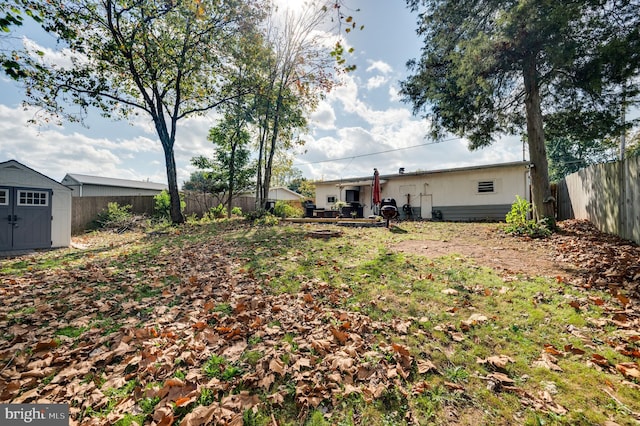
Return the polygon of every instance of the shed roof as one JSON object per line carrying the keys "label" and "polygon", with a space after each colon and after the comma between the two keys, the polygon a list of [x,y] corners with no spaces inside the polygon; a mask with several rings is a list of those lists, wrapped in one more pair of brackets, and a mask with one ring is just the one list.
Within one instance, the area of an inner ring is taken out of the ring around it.
{"label": "shed roof", "polygon": [[[271,187],[269,190],[270,195],[274,192],[280,191],[289,193],[292,196],[301,199],[301,200],[305,198],[305,196],[294,191],[284,186],[278,186],[274,187]],[[242,196],[255,196],[254,192],[250,191],[246,191],[240,194]]]}
{"label": "shed roof", "polygon": [[70,191],[70,189],[53,179],[25,165],[15,160],[9,160],[4,162],[0,162],[0,169],[18,169],[27,171],[35,174],[45,179],[52,185],[60,189]]}
{"label": "shed roof", "polygon": [[293,197],[299,198],[301,199],[305,198],[303,195],[296,192],[286,187],[282,186],[278,186],[276,187],[270,188],[270,194],[272,191],[276,191],[276,192],[280,191],[288,193]]}
{"label": "shed roof", "polygon": [[144,181],[140,181],[94,176],[72,173],[67,174],[63,180],[66,184],[70,184],[69,180],[74,181],[78,184],[85,185],[94,185],[114,187],[134,188],[137,189],[162,190],[167,189],[167,185],[159,183]]}

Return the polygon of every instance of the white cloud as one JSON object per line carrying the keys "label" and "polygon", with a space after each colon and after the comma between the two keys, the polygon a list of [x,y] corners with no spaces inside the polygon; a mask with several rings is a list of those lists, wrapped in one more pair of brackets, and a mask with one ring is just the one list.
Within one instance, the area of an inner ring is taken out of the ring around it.
{"label": "white cloud", "polygon": [[370,90],[373,89],[380,87],[389,81],[389,78],[388,78],[384,76],[374,76],[376,77],[369,78],[367,81],[366,88]]}
{"label": "white cloud", "polygon": [[391,73],[393,69],[392,66],[387,63],[383,61],[377,60],[378,61],[368,60],[369,64],[370,63],[369,67],[367,67],[366,71],[368,72],[377,71],[383,74],[387,74]]}
{"label": "white cloud", "polygon": [[393,102],[399,102],[403,99],[400,93],[400,89],[399,89],[393,85],[390,85],[389,88],[388,92],[389,96],[389,100]]}
{"label": "white cloud", "polygon": [[47,129],[40,131],[33,127],[25,125],[27,116],[23,111],[13,110],[0,105],[0,134],[11,135],[11,143],[3,144],[0,148],[0,157],[3,161],[14,159],[58,181],[67,173],[72,172],[92,174],[99,174],[106,176],[111,172],[123,177],[133,177],[131,172],[120,169],[121,161],[112,151],[114,143],[104,139],[92,139],[78,133],[67,135],[58,130]]}
{"label": "white cloud", "polygon": [[330,103],[325,101],[321,101],[315,111],[311,114],[310,119],[311,124],[318,129],[327,130],[335,129],[335,125],[336,117],[335,112]]}
{"label": "white cloud", "polygon": [[281,10],[288,10],[292,11],[296,13],[301,13],[307,6],[308,8],[308,3],[304,1],[300,0],[273,0],[274,4]]}
{"label": "white cloud", "polygon": [[[67,48],[61,50],[57,50],[40,45],[35,41],[27,37],[23,37],[23,46],[37,58],[40,58],[45,64],[52,65],[63,68],[71,68],[75,62],[82,63],[87,61],[86,57]],[[43,52],[42,56],[36,54],[35,52]]]}
{"label": "white cloud", "polygon": [[[47,125],[38,127],[26,124],[35,114],[34,109],[10,108],[0,104],[0,134],[11,135],[10,143],[0,144],[0,162],[14,159],[58,181],[62,179],[66,173],[77,173],[137,180],[150,179],[157,182],[166,182],[166,178],[163,153],[159,141],[142,135],[136,135],[129,137],[110,138],[110,133],[103,136],[93,136],[61,127]],[[204,136],[205,142],[176,144],[176,158],[180,160],[177,168],[181,173],[185,159],[205,151],[206,137],[206,130]],[[109,123],[114,135],[118,134],[118,128],[126,126],[126,122]],[[193,122],[188,127],[194,134],[199,127]],[[88,133],[90,129],[82,129]]]}
{"label": "white cloud", "polygon": [[358,97],[358,85],[355,77],[350,75],[342,79],[343,80],[342,84],[334,89],[327,98],[328,102],[338,101],[347,112],[356,114],[361,117],[366,116],[369,109],[366,104],[361,101]]}

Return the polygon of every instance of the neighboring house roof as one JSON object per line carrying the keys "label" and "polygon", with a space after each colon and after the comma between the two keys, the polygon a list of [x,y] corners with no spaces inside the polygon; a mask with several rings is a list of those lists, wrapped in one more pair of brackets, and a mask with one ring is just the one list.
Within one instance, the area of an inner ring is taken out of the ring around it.
{"label": "neighboring house roof", "polygon": [[[288,194],[293,198],[303,199],[306,197],[286,187],[282,186],[277,186],[279,187],[274,187],[270,188],[269,193],[269,197],[275,197],[278,192],[284,192]],[[238,195],[241,196],[248,196],[250,197],[255,196],[255,192],[247,191]]]}
{"label": "neighboring house roof", "polygon": [[302,199],[306,198],[304,196],[286,187],[280,186],[271,188],[269,192],[270,196],[275,195],[279,192],[283,192],[288,194],[292,197]]}
{"label": "neighboring house roof", "polygon": [[91,185],[115,187],[156,190],[160,191],[168,188],[166,184],[144,181],[140,181],[94,176],[78,174],[67,174],[63,180],[64,183],[68,185],[73,185],[74,183],[78,185]]}
{"label": "neighboring house roof", "polygon": [[0,162],[0,169],[19,169],[28,171],[40,176],[48,181],[52,184],[60,188],[61,189],[68,190],[70,189],[60,183],[49,177],[21,163],[15,160],[8,160],[10,161]]}
{"label": "neighboring house roof", "polygon": [[[469,166],[457,168],[451,168],[435,170],[409,172],[393,174],[380,175],[380,178],[387,180],[400,177],[417,176],[453,172],[460,172],[478,170],[496,168],[503,168],[517,166],[526,166],[531,163],[528,161],[521,161],[517,162],[503,163],[497,164],[473,166]],[[337,179],[338,180],[316,181],[316,185],[330,184],[343,185],[362,185],[371,184],[373,181],[373,172],[371,176]]]}

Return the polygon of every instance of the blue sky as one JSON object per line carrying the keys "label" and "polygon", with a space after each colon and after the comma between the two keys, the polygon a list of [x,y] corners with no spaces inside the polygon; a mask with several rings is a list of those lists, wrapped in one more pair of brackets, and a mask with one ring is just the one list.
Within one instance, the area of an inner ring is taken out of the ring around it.
{"label": "blue sky", "polygon": [[[404,0],[346,0],[358,25],[365,25],[365,30],[352,32],[345,41],[356,49],[349,60],[357,66],[357,70],[343,77],[342,84],[329,93],[311,116],[309,133],[301,136],[307,143],[296,152],[294,164],[309,179],[336,179],[371,175],[375,166],[382,174],[396,173],[401,166],[407,171],[428,170],[523,160],[523,146],[519,137],[506,138],[483,150],[470,152],[464,139],[454,138],[437,144],[427,138],[428,122],[411,115],[411,105],[402,103],[398,95],[399,82],[407,76],[406,61],[419,55],[421,43],[415,33],[415,16],[406,8]],[[52,124],[31,125],[27,123],[37,112],[21,106],[23,91],[19,84],[0,75],[0,162],[14,159],[58,181],[67,173],[79,173],[109,177],[166,182],[163,153],[149,119],[144,116],[128,122],[104,118],[95,112],[90,113],[86,125],[64,123],[60,126]],[[184,182],[195,169],[188,163],[194,155],[212,155],[213,147],[206,139],[208,129],[216,124],[215,115],[184,120],[178,129],[175,150],[179,183]],[[27,30],[26,35],[44,46],[54,46],[54,40],[49,36]],[[276,0],[280,4],[300,8],[301,0]]]}

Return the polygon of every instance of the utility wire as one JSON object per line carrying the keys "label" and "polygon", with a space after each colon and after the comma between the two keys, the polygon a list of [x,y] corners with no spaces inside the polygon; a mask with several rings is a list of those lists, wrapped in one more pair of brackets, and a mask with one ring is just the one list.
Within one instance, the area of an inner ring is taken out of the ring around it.
{"label": "utility wire", "polygon": [[353,156],[334,159],[330,159],[312,162],[294,164],[293,166],[300,166],[318,164],[330,162],[342,161],[371,156],[410,149],[432,145],[457,140],[464,139],[460,137],[455,137],[453,138],[446,139],[439,141],[433,141],[417,145],[405,147],[386,150],[377,152],[362,154],[355,155]]}

